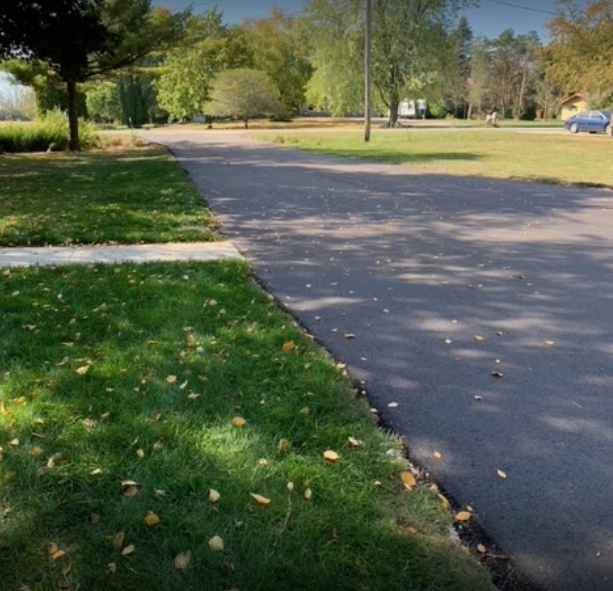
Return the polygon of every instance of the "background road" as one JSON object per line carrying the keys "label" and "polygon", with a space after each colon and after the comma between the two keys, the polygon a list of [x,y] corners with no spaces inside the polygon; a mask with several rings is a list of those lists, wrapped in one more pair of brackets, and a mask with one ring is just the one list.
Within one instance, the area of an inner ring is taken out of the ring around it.
{"label": "background road", "polygon": [[[613,580],[613,193],[606,190],[569,189],[537,184],[421,174],[402,167],[331,159],[275,147],[246,139],[243,133],[212,132],[177,134],[147,133],[146,137],[169,145],[222,222],[222,231],[250,259],[260,279],[336,357],[348,363],[353,376],[365,381],[371,403],[406,441],[411,452],[459,502],[472,507],[488,533],[536,584],[548,591],[611,591]],[[503,470],[509,477],[501,480],[496,470]]]}

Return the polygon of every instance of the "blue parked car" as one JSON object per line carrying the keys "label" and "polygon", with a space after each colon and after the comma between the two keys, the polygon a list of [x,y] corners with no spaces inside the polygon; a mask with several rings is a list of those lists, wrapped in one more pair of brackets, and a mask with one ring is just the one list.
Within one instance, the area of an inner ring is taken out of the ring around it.
{"label": "blue parked car", "polygon": [[612,114],[611,110],[595,110],[583,112],[572,116],[565,122],[565,128],[572,133],[582,132],[599,133],[610,133],[611,127],[611,120]]}

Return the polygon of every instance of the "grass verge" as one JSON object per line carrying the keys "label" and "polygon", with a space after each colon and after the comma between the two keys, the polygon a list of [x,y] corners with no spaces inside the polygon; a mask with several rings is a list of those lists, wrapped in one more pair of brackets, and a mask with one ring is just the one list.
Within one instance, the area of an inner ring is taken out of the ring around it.
{"label": "grass verge", "polygon": [[371,141],[367,145],[357,132],[261,135],[261,137],[286,146],[298,148],[331,156],[361,158],[373,161],[409,165],[414,168],[430,172],[478,176],[575,185],[613,187],[613,143],[608,136],[511,133],[494,130],[470,131],[435,131],[391,130],[373,134]]}
{"label": "grass verge", "polygon": [[0,157],[0,246],[34,246],[79,244],[177,242],[210,241],[216,239],[211,214],[184,174],[168,155],[159,150],[146,148],[111,152],[87,152],[74,155],[66,154],[6,155]]}
{"label": "grass verge", "polygon": [[[476,591],[491,589],[488,575],[448,539],[451,518],[435,493],[422,486],[406,491],[399,476],[406,466],[397,456],[400,442],[376,428],[366,405],[352,399],[351,385],[325,353],[311,341],[252,283],[247,266],[238,262],[5,269],[0,286],[0,456],[0,568],[3,590],[228,590],[363,590]],[[339,453],[339,461],[324,461],[327,449]]]}

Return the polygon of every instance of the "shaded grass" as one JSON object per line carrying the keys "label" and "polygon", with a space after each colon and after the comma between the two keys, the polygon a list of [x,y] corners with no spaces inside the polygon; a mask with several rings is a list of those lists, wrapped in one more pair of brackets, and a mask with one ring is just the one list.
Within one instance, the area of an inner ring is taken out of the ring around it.
{"label": "shaded grass", "polygon": [[27,246],[116,243],[186,242],[215,240],[213,217],[184,174],[166,153],[151,149],[133,149],[113,152],[91,152],[75,154],[3,155],[0,159],[0,246]]}
{"label": "shaded grass", "polygon": [[284,134],[260,136],[280,144],[332,156],[359,158],[380,162],[409,165],[413,168],[433,172],[567,184],[613,187],[613,142],[606,136],[578,135],[547,135],[498,132],[494,130],[472,131],[439,131],[415,132],[408,129],[375,132],[367,145],[358,133]]}
{"label": "shaded grass", "polygon": [[[489,589],[488,576],[445,535],[452,521],[435,495],[422,486],[411,492],[403,490],[397,473],[407,467],[386,451],[399,448],[399,442],[376,428],[367,406],[353,399],[350,384],[325,353],[309,340],[251,281],[246,265],[233,262],[16,269],[4,272],[0,288],[0,444],[4,449],[0,469],[0,568],[3,590],[206,590],[249,589],[476,591]],[[184,572],[173,567],[175,555],[191,550],[191,562]],[[212,552],[207,541],[216,534],[225,540],[224,552]],[[137,481],[138,495],[127,499],[121,481]],[[262,494],[273,501],[268,508],[254,504],[249,493]],[[323,462],[322,453],[329,448],[342,455],[338,463]],[[148,528],[143,520],[152,511],[160,518],[160,524]],[[67,554],[54,560],[49,554],[50,543]],[[216,504],[208,500],[209,488],[222,495]],[[243,429],[231,425],[237,415],[247,420]],[[349,446],[348,437],[359,438],[362,447]],[[122,556],[122,549],[133,544],[134,554]],[[312,489],[312,499],[304,499],[305,489]],[[279,448],[282,437],[290,444]]]}

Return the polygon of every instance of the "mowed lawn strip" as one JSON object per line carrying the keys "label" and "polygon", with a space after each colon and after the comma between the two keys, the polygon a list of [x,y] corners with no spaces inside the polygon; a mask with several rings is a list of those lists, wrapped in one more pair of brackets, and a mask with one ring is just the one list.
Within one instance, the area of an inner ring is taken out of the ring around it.
{"label": "mowed lawn strip", "polygon": [[[3,589],[161,590],[367,590],[476,591],[491,589],[488,575],[448,538],[452,518],[435,492],[424,485],[407,491],[400,476],[408,468],[401,458],[399,441],[378,429],[366,404],[356,399],[346,375],[252,281],[248,267],[240,262],[194,263],[4,269],[0,283],[0,486],[0,569]],[[324,459],[327,450],[339,454],[335,462]]]}
{"label": "mowed lawn strip", "polygon": [[202,199],[169,155],[159,149],[143,148],[131,150],[69,154],[0,155],[0,246],[30,246],[115,243],[122,244],[210,241],[217,239],[211,214]]}
{"label": "mowed lawn strip", "polygon": [[533,181],[561,184],[613,187],[613,140],[607,136],[558,134],[516,133],[497,130],[465,131],[416,131],[410,130],[386,130],[373,133],[370,143],[363,142],[363,135],[357,132],[272,134],[259,136],[280,144],[332,156],[359,158],[373,161],[407,165],[423,171]]}

